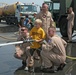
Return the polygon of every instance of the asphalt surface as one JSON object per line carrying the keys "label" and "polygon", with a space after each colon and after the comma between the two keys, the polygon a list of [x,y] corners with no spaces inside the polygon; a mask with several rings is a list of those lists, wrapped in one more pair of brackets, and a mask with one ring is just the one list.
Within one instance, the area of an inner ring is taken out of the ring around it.
{"label": "asphalt surface", "polygon": [[[66,51],[67,52],[67,56],[72,56],[70,58],[68,57],[66,61],[67,64],[66,65],[62,71],[59,71],[55,73],[45,73],[41,72],[39,67],[40,65],[40,61],[39,60],[35,60],[35,66],[34,67],[35,71],[30,73],[30,72],[25,71],[23,68],[21,68],[22,65],[21,60],[19,60],[13,57],[15,56],[13,56],[15,52],[15,46],[13,45],[9,45],[0,47],[0,75],[76,75],[76,43],[74,42],[72,43],[68,43],[68,45]],[[0,36],[1,36],[0,39],[0,44],[5,43],[11,42],[15,42],[17,37],[14,33],[16,32],[10,32],[2,33],[1,31]],[[59,29],[57,29],[57,34],[61,37],[62,37],[59,31]],[[74,38],[73,36],[73,41],[76,41],[76,35]],[[73,35],[75,35],[76,33],[75,31]]]}

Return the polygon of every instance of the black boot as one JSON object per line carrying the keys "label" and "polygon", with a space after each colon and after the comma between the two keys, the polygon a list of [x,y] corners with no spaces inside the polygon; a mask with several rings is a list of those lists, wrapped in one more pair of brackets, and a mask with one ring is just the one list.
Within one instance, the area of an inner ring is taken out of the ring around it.
{"label": "black boot", "polygon": [[23,60],[22,62],[22,66],[25,67],[26,67],[26,61]]}
{"label": "black boot", "polygon": [[65,68],[66,63],[62,63],[62,65],[61,63],[57,69],[57,71],[62,70],[63,70],[64,66]]}
{"label": "black boot", "polygon": [[33,67],[29,67],[29,72],[34,72],[34,67],[32,66]]}
{"label": "black boot", "polygon": [[56,71],[55,72],[54,67],[48,67],[50,68],[45,68],[41,69],[42,72],[47,73],[55,73]]}

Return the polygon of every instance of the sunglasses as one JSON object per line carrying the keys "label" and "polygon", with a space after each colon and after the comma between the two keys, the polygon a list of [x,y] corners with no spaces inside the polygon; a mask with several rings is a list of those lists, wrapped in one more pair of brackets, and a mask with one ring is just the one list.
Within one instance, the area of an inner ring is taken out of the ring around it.
{"label": "sunglasses", "polygon": [[25,29],[21,29],[21,31],[27,30]]}

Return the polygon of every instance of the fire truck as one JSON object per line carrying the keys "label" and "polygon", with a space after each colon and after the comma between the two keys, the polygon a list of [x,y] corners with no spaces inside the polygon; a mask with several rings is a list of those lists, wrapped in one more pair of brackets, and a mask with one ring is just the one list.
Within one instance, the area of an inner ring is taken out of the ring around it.
{"label": "fire truck", "polygon": [[37,15],[37,5],[36,5],[33,3],[25,3],[17,2],[13,4],[7,5],[0,7],[0,23],[2,19],[3,20],[6,21],[7,24],[13,24],[17,25],[18,23],[19,21],[20,23],[20,18],[22,17],[26,17],[24,16],[29,15],[29,17],[33,17],[32,16],[35,12]]}

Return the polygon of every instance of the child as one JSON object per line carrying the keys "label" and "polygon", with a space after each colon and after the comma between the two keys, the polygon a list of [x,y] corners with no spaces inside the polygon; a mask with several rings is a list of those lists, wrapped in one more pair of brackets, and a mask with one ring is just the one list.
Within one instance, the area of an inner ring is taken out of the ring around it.
{"label": "child", "polygon": [[[42,44],[41,43],[45,38],[45,33],[43,29],[41,28],[42,24],[42,21],[40,19],[36,19],[35,21],[35,25],[34,26],[31,30],[30,33],[30,37],[36,41],[32,42],[31,46],[30,47],[30,55],[31,53],[30,62],[30,66],[33,62],[33,56],[35,49],[37,51],[38,55],[39,56],[40,56],[41,48]],[[32,60],[32,61],[31,62],[31,60]]]}

